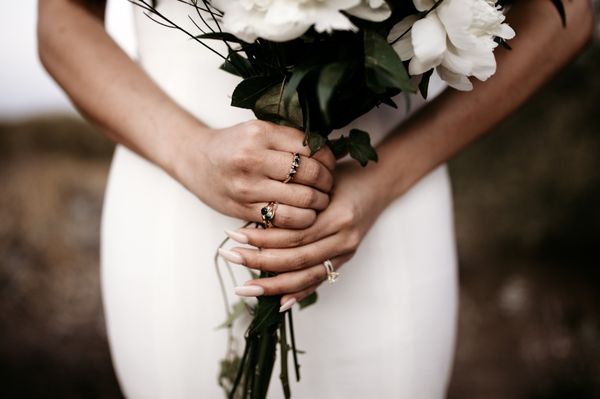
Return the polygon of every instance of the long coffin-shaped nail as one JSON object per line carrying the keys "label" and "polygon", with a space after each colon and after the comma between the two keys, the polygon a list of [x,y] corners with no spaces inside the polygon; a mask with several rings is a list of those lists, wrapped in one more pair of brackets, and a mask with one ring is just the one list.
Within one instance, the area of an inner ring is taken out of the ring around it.
{"label": "long coffin-shaped nail", "polygon": [[260,296],[264,294],[264,288],[260,286],[256,285],[246,285],[244,286],[239,286],[234,288],[234,291],[236,295],[240,296],[249,297],[253,297]]}
{"label": "long coffin-shaped nail", "polygon": [[249,241],[248,236],[240,232],[236,231],[229,230],[225,230],[226,235],[228,236],[235,241],[242,244],[248,244]]}
{"label": "long coffin-shaped nail", "polygon": [[279,312],[284,312],[288,310],[296,303],[296,299],[294,298],[292,298],[287,301],[280,307]]}
{"label": "long coffin-shaped nail", "polygon": [[218,251],[221,256],[230,262],[237,264],[242,265],[244,264],[244,260],[242,256],[238,253],[233,251],[222,248],[219,248]]}

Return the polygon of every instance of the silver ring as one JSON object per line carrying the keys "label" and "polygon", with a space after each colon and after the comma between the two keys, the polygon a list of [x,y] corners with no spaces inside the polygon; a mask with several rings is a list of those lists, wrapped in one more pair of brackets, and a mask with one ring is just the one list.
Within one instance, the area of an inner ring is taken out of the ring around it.
{"label": "silver ring", "polygon": [[292,162],[290,169],[286,178],[283,182],[284,184],[289,182],[292,181],[297,173],[297,170],[300,164],[301,157],[299,153],[293,153],[293,157]]}
{"label": "silver ring", "polygon": [[330,284],[332,284],[336,282],[340,275],[340,273],[335,271],[332,262],[328,259],[323,262],[323,266],[325,267],[327,274],[327,279]]}

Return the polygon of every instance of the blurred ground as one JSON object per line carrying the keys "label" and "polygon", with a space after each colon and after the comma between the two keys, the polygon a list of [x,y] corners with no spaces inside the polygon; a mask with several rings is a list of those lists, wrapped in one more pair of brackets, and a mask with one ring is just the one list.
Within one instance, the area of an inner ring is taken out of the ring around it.
{"label": "blurred ground", "polygon": [[[600,258],[597,247],[600,231],[600,74],[600,49],[589,50],[508,121],[451,163],[461,271],[461,303],[457,354],[449,398],[600,398]],[[14,124],[0,124],[0,326],[0,389],[3,397],[113,398],[121,396],[111,367],[105,335],[99,291],[98,260],[99,222],[103,192],[113,146],[81,121],[62,118],[46,118]]]}

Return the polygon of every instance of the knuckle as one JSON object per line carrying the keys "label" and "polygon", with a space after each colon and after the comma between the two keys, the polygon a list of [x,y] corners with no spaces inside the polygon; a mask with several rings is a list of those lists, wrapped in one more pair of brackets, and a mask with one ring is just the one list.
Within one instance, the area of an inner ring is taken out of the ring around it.
{"label": "knuckle", "polygon": [[233,192],[236,197],[243,199],[250,197],[251,193],[252,193],[253,185],[251,184],[245,179],[238,178],[231,181]]}
{"label": "knuckle", "polygon": [[303,273],[303,275],[301,279],[301,284],[302,286],[306,287],[310,286],[314,284],[314,273],[312,272],[305,272],[307,273]]}
{"label": "knuckle", "polygon": [[234,151],[231,157],[231,161],[234,168],[244,173],[250,173],[258,167],[258,164],[261,160],[261,158],[257,156],[256,152],[250,148],[241,146],[241,147]]}
{"label": "knuckle", "polygon": [[318,182],[322,175],[322,172],[320,166],[315,162],[311,162],[306,165],[304,173],[305,173],[305,177],[307,181],[313,183]]}
{"label": "knuckle", "polygon": [[258,120],[251,120],[246,122],[244,128],[246,136],[251,139],[258,139],[264,137],[267,129],[267,125],[264,121]]}
{"label": "knuckle", "polygon": [[325,146],[318,152],[319,158],[326,167],[331,170],[334,170],[336,163],[336,159],[331,149],[327,146]]}
{"label": "knuckle", "polygon": [[276,224],[281,227],[287,227],[292,225],[294,220],[292,216],[287,212],[283,211],[279,211],[276,215],[274,220],[275,224]]}
{"label": "knuckle", "polygon": [[300,205],[304,208],[311,208],[316,202],[318,197],[316,191],[308,189],[300,197]]}
{"label": "knuckle", "polygon": [[250,256],[246,257],[246,266],[260,271],[264,271],[268,269],[265,260],[259,255],[255,256]]}
{"label": "knuckle", "polygon": [[345,245],[347,250],[351,252],[355,252],[359,245],[361,241],[361,234],[356,229],[352,229],[352,230],[348,232]]}
{"label": "knuckle", "polygon": [[323,178],[324,182],[323,184],[325,192],[330,193],[333,188],[334,182],[333,175],[332,177],[331,173],[325,173]]}
{"label": "knuckle", "polygon": [[349,207],[347,207],[341,211],[338,217],[338,221],[340,222],[342,228],[345,229],[350,229],[354,227],[357,217],[356,219],[356,214],[353,208]]}
{"label": "knuckle", "polygon": [[290,247],[297,247],[303,245],[305,241],[306,234],[303,232],[295,232],[291,234],[289,238],[288,243]]}
{"label": "knuckle", "polygon": [[305,255],[303,254],[296,254],[293,259],[291,263],[291,266],[295,269],[302,269],[306,267],[307,265],[307,259]]}
{"label": "knuckle", "polygon": [[323,271],[324,269],[320,267],[312,270],[311,269],[309,285],[315,285],[321,283],[326,277]]}

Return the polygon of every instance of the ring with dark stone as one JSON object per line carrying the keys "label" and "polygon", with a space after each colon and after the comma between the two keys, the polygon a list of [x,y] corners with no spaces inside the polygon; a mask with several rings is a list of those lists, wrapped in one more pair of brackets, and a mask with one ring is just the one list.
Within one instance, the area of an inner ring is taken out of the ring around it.
{"label": "ring with dark stone", "polygon": [[273,221],[275,217],[275,213],[277,206],[277,202],[271,201],[265,207],[261,208],[261,216],[265,228],[269,228],[273,227]]}
{"label": "ring with dark stone", "polygon": [[290,170],[286,178],[283,182],[283,183],[287,183],[294,179],[296,174],[297,174],[297,170],[300,164],[301,157],[299,153],[294,153],[293,156],[292,164],[291,165]]}

